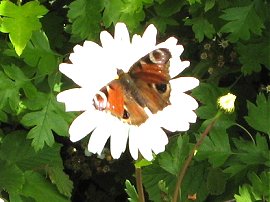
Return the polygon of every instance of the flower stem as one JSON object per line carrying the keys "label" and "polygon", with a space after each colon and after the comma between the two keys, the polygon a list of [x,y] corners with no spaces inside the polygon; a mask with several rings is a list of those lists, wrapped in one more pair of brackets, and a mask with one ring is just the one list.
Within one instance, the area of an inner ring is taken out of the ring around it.
{"label": "flower stem", "polygon": [[235,123],[233,124],[241,128],[242,129],[248,134],[252,141],[254,145],[256,144],[254,139],[248,130],[239,124]]}
{"label": "flower stem", "polygon": [[139,198],[139,202],[145,202],[144,195],[143,187],[142,182],[142,177],[141,168],[139,168],[135,166],[136,183],[136,185],[138,193]]}
{"label": "flower stem", "polygon": [[202,134],[200,138],[195,145],[185,162],[183,166],[178,175],[178,177],[174,192],[173,198],[172,202],[177,202],[178,198],[179,191],[181,187],[182,182],[187,170],[188,166],[189,166],[194,155],[199,146],[201,145],[203,141],[210,131],[214,125],[220,114],[218,113],[211,123],[210,123]]}

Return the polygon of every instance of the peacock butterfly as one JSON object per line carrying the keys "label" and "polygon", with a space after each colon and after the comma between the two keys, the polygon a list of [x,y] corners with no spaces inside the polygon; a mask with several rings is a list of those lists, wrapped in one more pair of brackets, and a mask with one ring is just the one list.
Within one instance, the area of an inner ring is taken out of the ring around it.
{"label": "peacock butterfly", "polygon": [[127,73],[120,69],[117,70],[118,78],[108,83],[107,85],[100,89],[99,93],[94,97],[93,102],[94,105],[97,110],[109,112],[113,115],[125,122],[132,125],[140,125],[148,119],[148,113],[149,111],[154,114],[171,104],[169,100],[171,88],[170,89],[169,61],[171,57],[171,54],[168,49],[160,48],[151,52],[132,65],[130,69]]}

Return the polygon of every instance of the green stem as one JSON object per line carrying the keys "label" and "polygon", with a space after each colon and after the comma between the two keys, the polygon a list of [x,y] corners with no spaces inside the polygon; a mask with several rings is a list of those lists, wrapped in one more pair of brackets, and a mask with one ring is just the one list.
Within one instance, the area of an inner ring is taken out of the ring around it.
{"label": "green stem", "polygon": [[136,181],[136,185],[138,193],[139,198],[139,202],[145,202],[144,195],[143,187],[142,183],[142,179],[141,168],[139,168],[135,166],[135,171]]}
{"label": "green stem", "polygon": [[188,168],[195,153],[198,148],[202,143],[205,138],[208,134],[221,114],[219,111],[217,114],[211,123],[210,123],[202,134],[200,138],[195,145],[185,162],[183,166],[178,175],[178,177],[174,192],[173,198],[172,202],[177,202],[180,188],[184,177]]}
{"label": "green stem", "polygon": [[233,124],[241,128],[242,129],[248,134],[252,141],[255,146],[256,143],[254,139],[247,129],[240,125],[240,124],[235,123]]}

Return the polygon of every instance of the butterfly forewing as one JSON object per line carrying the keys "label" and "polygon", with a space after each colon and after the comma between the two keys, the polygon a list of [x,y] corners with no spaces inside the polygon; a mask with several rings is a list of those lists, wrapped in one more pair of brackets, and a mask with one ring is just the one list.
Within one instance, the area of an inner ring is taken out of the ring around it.
{"label": "butterfly forewing", "polygon": [[170,52],[166,49],[157,49],[139,60],[131,67],[128,73],[124,73],[122,70],[118,70],[118,74],[119,78],[110,82],[107,87],[103,87],[100,92],[107,96],[106,104],[104,104],[105,100],[98,99],[94,99],[94,106],[105,106],[103,107],[96,108],[97,110],[109,112],[123,121],[133,125],[139,125],[145,122],[148,117],[146,110],[150,110],[152,113],[156,113],[170,104],[169,100],[170,92],[170,86],[169,79],[170,81],[169,68],[169,60],[171,56]]}

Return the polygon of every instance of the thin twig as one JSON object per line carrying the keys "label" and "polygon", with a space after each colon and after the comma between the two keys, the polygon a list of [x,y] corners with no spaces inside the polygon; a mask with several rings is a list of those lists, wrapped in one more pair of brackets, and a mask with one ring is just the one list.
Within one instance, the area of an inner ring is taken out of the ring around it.
{"label": "thin twig", "polygon": [[139,202],[145,202],[143,187],[142,183],[142,179],[141,168],[135,167],[136,183],[136,185],[138,193],[139,198]]}
{"label": "thin twig", "polygon": [[196,144],[195,145],[185,162],[180,172],[179,173],[176,186],[174,191],[173,200],[171,201],[176,202],[177,202],[178,198],[179,191],[184,177],[188,167],[190,164],[195,152],[197,149],[202,143],[204,139],[208,134],[210,130],[211,130],[215,123],[218,117],[219,116],[215,117],[213,121],[210,123],[202,134],[200,138]]}

